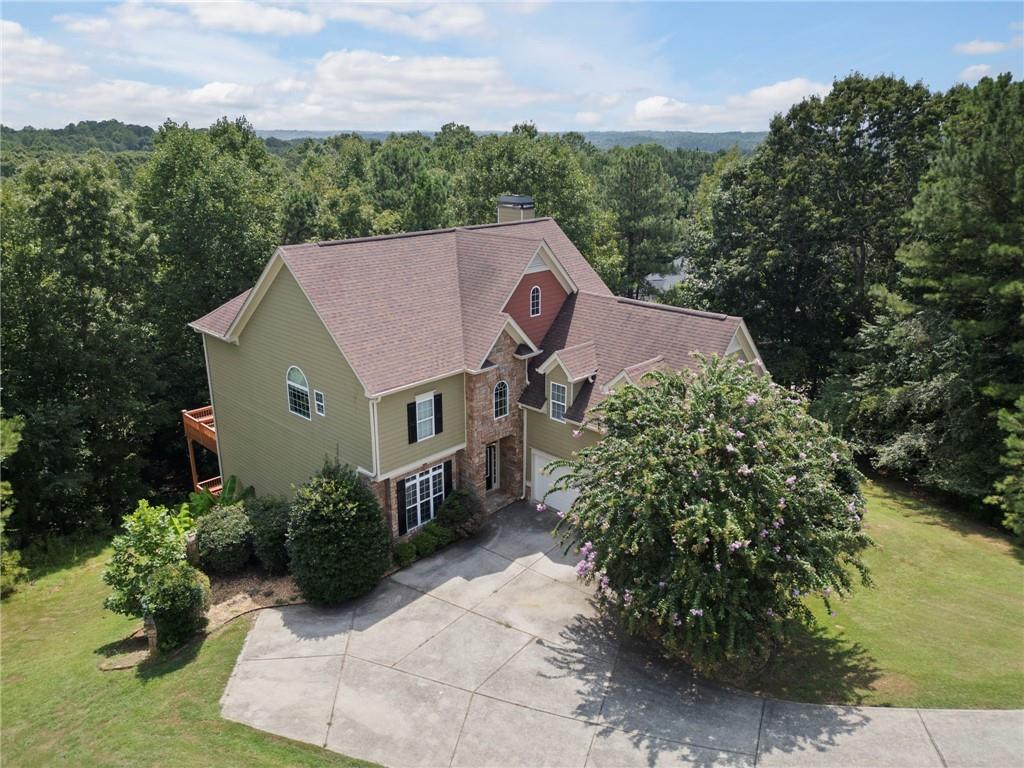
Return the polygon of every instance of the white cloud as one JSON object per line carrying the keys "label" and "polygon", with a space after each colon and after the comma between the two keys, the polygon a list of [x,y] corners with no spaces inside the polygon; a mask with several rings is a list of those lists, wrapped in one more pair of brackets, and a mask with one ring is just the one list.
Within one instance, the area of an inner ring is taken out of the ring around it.
{"label": "white cloud", "polygon": [[601,123],[601,114],[593,111],[582,111],[575,114],[575,120],[576,124],[586,127],[591,127]]}
{"label": "white cloud", "polygon": [[282,35],[311,34],[323,29],[324,21],[319,15],[291,9],[270,6],[248,0],[235,0],[231,2],[201,2],[189,4],[188,9],[202,26],[238,32]]}
{"label": "white cloud", "polygon": [[973,83],[988,75],[993,71],[991,65],[985,64],[975,64],[964,68],[959,74],[958,79],[966,83]]}
{"label": "white cloud", "polygon": [[82,76],[87,72],[87,68],[70,60],[63,48],[42,38],[31,36],[23,26],[15,22],[0,19],[0,41],[2,49],[0,56],[0,81],[6,85],[23,85],[64,81]]}
{"label": "white cloud", "polygon": [[419,6],[412,5],[386,6],[382,4],[343,3],[324,7],[322,11],[328,18],[338,21],[353,22],[369,28],[400,34],[422,40],[435,40],[447,37],[481,34],[487,31],[486,15],[478,5],[448,3]]}
{"label": "white cloud", "polygon": [[953,46],[953,50],[958,53],[969,55],[987,55],[999,53],[1015,48],[1020,48],[1024,41],[1024,37],[1017,36],[1009,41],[972,40],[968,42],[958,43]]}
{"label": "white cloud", "polygon": [[811,81],[805,78],[796,78],[753,89],[745,94],[728,96],[722,104],[689,103],[661,95],[641,99],[635,104],[632,119],[633,127],[685,130],[766,130],[771,119],[776,113],[784,111],[804,98],[812,95],[823,96],[831,90],[831,85]]}

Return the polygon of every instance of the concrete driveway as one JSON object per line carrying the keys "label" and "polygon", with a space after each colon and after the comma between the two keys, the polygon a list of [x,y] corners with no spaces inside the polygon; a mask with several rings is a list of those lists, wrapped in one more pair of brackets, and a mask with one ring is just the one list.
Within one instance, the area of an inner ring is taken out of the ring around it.
{"label": "concrete driveway", "polygon": [[746,766],[1016,766],[1024,764],[1024,711],[954,711],[816,706],[768,700],[717,687],[659,659],[654,651],[620,635],[597,611],[589,593],[576,582],[573,558],[564,557],[550,533],[555,519],[518,503],[500,513],[480,535],[394,574],[364,598],[333,611],[302,606],[262,610],[247,639],[222,699],[222,716],[250,726],[388,766],[561,767]]}

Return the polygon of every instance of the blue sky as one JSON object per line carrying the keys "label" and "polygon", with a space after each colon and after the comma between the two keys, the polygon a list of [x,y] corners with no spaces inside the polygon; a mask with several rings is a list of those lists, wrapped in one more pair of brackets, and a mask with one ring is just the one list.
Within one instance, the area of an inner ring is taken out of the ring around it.
{"label": "blue sky", "polygon": [[506,129],[518,121],[533,120],[542,130],[651,129],[715,131],[766,129],[771,116],[810,94],[826,94],[833,79],[853,71],[894,74],[939,89],[1009,70],[1020,80],[1024,66],[1024,3],[989,3],[403,3],[243,2],[2,3],[3,87],[0,121],[11,126],[57,127],[76,120],[110,118],[156,126],[167,117],[204,126],[220,116],[246,114],[257,128],[401,130],[432,130],[451,120],[480,129]]}

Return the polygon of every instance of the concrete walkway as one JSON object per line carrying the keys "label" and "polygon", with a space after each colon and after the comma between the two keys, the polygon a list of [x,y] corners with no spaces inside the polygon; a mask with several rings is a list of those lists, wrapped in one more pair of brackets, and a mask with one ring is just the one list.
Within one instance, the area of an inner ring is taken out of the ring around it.
{"label": "concrete walkway", "polygon": [[658,658],[652,650],[620,635],[598,612],[589,593],[576,582],[573,559],[565,558],[549,534],[554,519],[520,504],[501,512],[482,534],[397,573],[364,598],[332,611],[303,606],[262,610],[247,639],[222,700],[222,716],[270,732],[396,768],[406,766],[652,768],[656,766],[1024,766],[1024,711],[956,711],[818,706],[768,700],[720,688]]}

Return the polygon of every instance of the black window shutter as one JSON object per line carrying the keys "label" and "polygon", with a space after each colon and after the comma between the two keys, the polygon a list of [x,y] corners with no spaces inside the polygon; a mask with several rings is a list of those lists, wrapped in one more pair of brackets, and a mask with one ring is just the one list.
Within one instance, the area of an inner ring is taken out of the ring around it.
{"label": "black window shutter", "polygon": [[417,434],[416,403],[412,402],[407,404],[407,416],[408,442],[411,444],[417,442]]}
{"label": "black window shutter", "polygon": [[404,535],[407,531],[406,504],[406,492],[405,479],[396,481],[396,515],[398,522],[398,529],[399,535]]}
{"label": "black window shutter", "polygon": [[444,482],[444,492],[445,498],[453,491],[452,468],[452,461],[450,460],[444,462],[443,468]]}
{"label": "black window shutter", "polygon": [[443,432],[443,420],[442,397],[441,393],[436,393],[433,398],[434,414],[434,433],[439,434]]}

